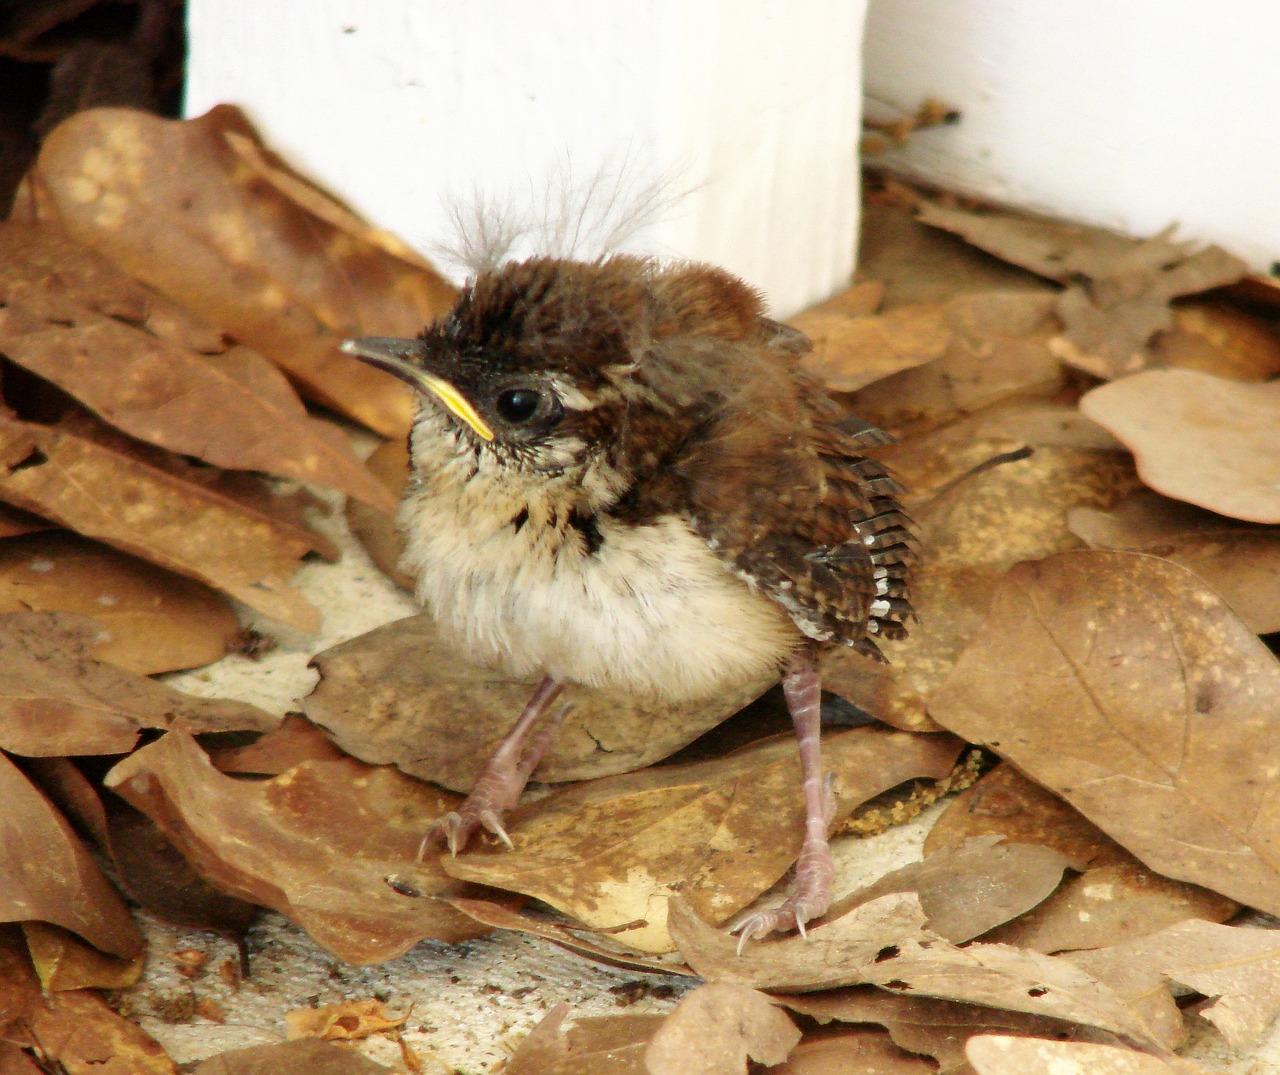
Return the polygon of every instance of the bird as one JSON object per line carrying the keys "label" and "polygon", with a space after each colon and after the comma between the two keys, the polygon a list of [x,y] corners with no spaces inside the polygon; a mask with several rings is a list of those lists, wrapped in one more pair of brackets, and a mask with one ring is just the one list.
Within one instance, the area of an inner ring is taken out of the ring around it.
{"label": "bird", "polygon": [[537,687],[458,809],[431,824],[422,846],[445,845],[455,855],[483,830],[512,847],[504,822],[568,710],[556,702],[566,684],[619,688],[676,704],[707,698],[757,678],[779,679],[798,742],[806,819],[790,892],[778,907],[752,914],[737,925],[742,941],[804,928],[830,905],[834,869],[827,837],[835,798],[820,765],[820,655],[840,645],[881,660],[877,640],[902,638],[911,617],[909,580],[917,549],[898,480],[869,451],[892,438],[845,411],[801,365],[810,340],[767,315],[761,294],[719,267],[614,253],[587,261],[544,256],[498,264],[470,278],[451,309],[412,339],[361,337],[344,342],[343,350],[408,382],[419,400],[410,435],[410,474],[398,518],[417,598],[460,651],[516,677],[541,677]]}

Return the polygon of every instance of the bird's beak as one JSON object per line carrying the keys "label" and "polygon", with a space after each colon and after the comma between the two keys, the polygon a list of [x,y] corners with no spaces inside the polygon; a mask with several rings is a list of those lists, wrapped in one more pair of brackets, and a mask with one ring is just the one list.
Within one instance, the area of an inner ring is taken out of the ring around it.
{"label": "bird's beak", "polygon": [[388,372],[406,382],[419,391],[434,395],[456,416],[464,422],[479,436],[486,441],[494,440],[494,433],[461,391],[449,381],[426,371],[413,357],[421,357],[421,341],[414,339],[384,338],[372,337],[345,340],[341,346],[342,352],[358,357],[372,365]]}

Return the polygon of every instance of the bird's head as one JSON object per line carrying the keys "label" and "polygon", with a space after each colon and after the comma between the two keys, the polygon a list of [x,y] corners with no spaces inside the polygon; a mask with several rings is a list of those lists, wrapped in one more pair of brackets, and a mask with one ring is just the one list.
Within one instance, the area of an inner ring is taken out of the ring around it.
{"label": "bird's head", "polygon": [[347,341],[343,349],[408,382],[424,399],[418,422],[447,420],[460,449],[530,474],[558,474],[591,467],[610,472],[609,486],[625,485],[630,475],[652,468],[724,390],[723,350],[726,343],[760,340],[764,327],[759,296],[734,276],[706,266],[662,267],[644,259],[616,256],[591,263],[542,258],[503,266],[480,276],[463,290],[453,309],[414,339],[365,338]]}

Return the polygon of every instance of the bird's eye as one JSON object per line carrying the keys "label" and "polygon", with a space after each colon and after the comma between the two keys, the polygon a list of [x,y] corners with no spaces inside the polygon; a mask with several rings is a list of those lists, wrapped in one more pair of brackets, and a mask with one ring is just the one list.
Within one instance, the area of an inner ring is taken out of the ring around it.
{"label": "bird's eye", "polygon": [[508,422],[517,423],[524,422],[533,416],[537,409],[541,398],[538,392],[522,388],[506,390],[499,394],[496,401],[496,408],[499,415]]}

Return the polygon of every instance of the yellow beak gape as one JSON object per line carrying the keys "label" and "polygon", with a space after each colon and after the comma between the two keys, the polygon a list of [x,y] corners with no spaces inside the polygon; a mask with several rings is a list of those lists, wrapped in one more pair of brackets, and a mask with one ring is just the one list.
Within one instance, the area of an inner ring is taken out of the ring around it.
{"label": "yellow beak gape", "polygon": [[467,424],[476,434],[486,441],[494,441],[495,434],[469,401],[451,382],[426,371],[412,359],[419,346],[419,340],[372,337],[346,340],[340,347],[343,352],[357,357],[396,376],[420,391],[429,392],[438,398],[450,412]]}
{"label": "yellow beak gape", "polygon": [[449,381],[424,373],[419,373],[417,379],[421,385],[430,391],[456,416],[467,424],[479,436],[486,441],[493,441],[494,433],[462,393]]}

